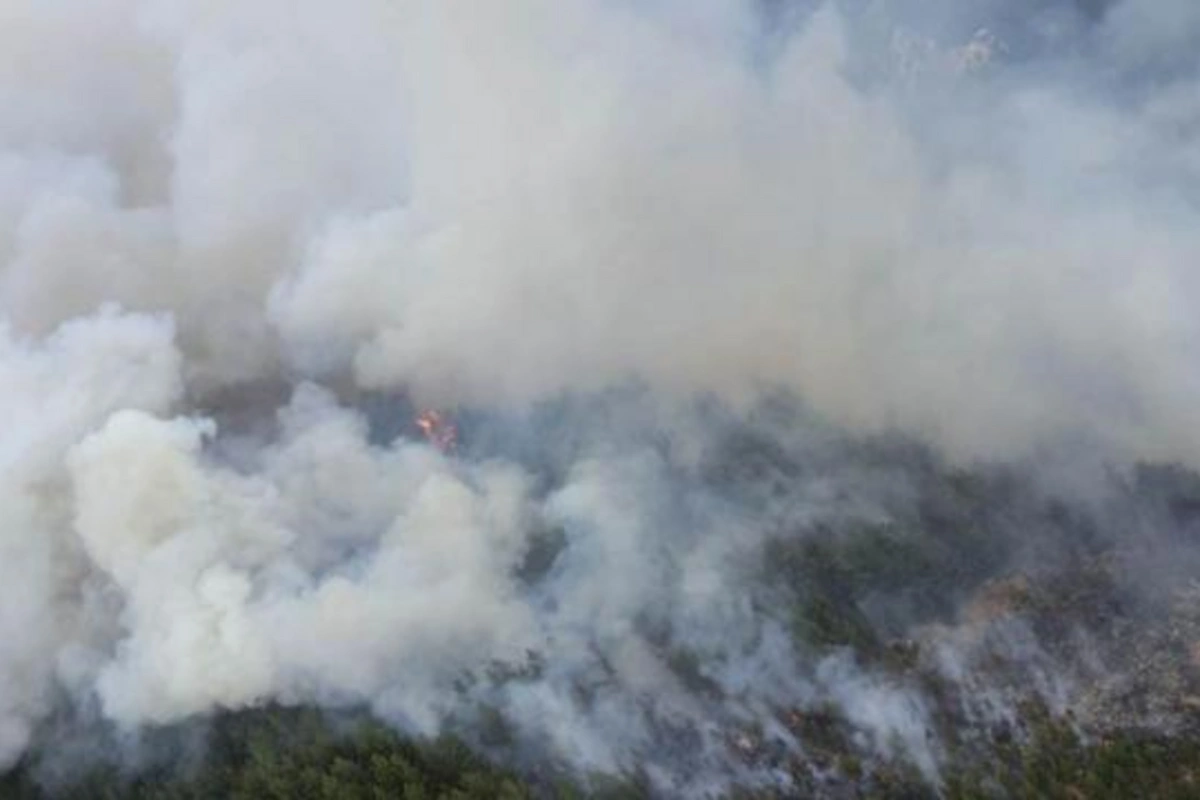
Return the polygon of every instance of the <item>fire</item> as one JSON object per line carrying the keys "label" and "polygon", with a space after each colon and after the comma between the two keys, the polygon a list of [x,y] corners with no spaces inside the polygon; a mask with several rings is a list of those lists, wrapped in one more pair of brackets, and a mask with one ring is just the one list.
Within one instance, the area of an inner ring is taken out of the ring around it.
{"label": "fire", "polygon": [[455,449],[457,442],[457,430],[453,423],[441,412],[434,410],[426,410],[419,413],[415,419],[415,423],[430,444],[443,452],[449,453]]}

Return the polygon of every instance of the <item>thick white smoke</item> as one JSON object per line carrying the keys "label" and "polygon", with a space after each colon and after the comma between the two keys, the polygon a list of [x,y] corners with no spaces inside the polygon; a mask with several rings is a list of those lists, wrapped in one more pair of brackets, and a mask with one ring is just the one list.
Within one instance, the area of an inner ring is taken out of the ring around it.
{"label": "thick white smoke", "polygon": [[[22,331],[41,333],[106,301],[176,314],[191,380],[220,384],[280,369],[322,374],[352,366],[364,385],[403,386],[440,401],[509,402],[638,380],[676,391],[714,390],[736,398],[766,383],[796,388],[822,412],[849,423],[912,427],[972,452],[1018,447],[1068,428],[1141,452],[1192,457],[1192,381],[1191,261],[1198,247],[1179,182],[1195,171],[1190,82],[1172,82],[1136,107],[1120,111],[1071,82],[942,81],[936,90],[960,93],[971,117],[942,108],[932,137],[916,134],[896,96],[852,83],[843,21],[826,10],[763,56],[752,2],[717,0],[698,4],[504,3],[483,9],[431,3],[273,4],[112,3],[77,8],[67,3],[6,11],[3,191],[4,311]],[[1096,37],[1117,65],[1167,48],[1185,25],[1156,26],[1158,2],[1125,2]]]}
{"label": "thick white smoke", "polygon": [[[673,403],[703,394],[736,407],[776,388],[794,392],[819,415],[858,430],[900,427],[969,457],[1025,454],[1049,441],[1082,441],[1116,455],[1200,460],[1195,262],[1200,250],[1193,182],[1199,167],[1197,84],[1185,52],[1200,22],[1186,0],[1124,0],[1061,50],[1003,66],[1002,45],[968,34],[932,45],[909,71],[900,52],[862,50],[887,14],[822,8],[769,23],[751,0],[556,1],[282,0],[2,0],[0,27],[0,401],[7,423],[1,447],[0,763],[19,757],[35,728],[65,696],[128,728],[272,700],[362,704],[428,733],[471,703],[498,703],[559,754],[594,767],[617,768],[654,735],[650,721],[713,719],[633,631],[649,619],[719,664],[715,678],[740,700],[716,716],[750,713],[772,694],[841,698],[882,741],[900,741],[932,769],[909,698],[829,663],[807,675],[730,587],[730,574],[760,540],[730,511],[676,485],[655,449],[594,447],[548,495],[528,464],[451,458],[411,441],[373,442],[366,418],[325,386],[406,393],[421,404],[521,410],[544,400],[637,385]],[[568,555],[532,590],[518,576],[536,530],[564,530]],[[218,452],[224,433],[203,409],[214,395],[272,428]],[[463,689],[464,676],[533,655],[540,679]],[[289,385],[284,407],[265,405],[245,385]],[[588,680],[605,687],[585,710],[571,693]],[[811,504],[787,514],[823,514],[816,489]],[[1156,88],[1120,86],[1152,72]]]}
{"label": "thick white smoke", "polygon": [[63,459],[73,444],[118,411],[169,414],[181,391],[179,355],[172,342],[173,330],[167,319],[103,313],[70,321],[39,345],[23,341],[6,330],[0,343],[0,382],[7,429],[0,451],[0,496],[3,500],[3,525],[0,529],[1,573],[9,594],[0,613],[0,631],[4,640],[0,671],[0,753],[6,762],[22,753],[36,719],[48,712],[57,678],[71,680],[81,645],[117,634],[109,619],[93,617],[91,587],[85,584],[91,571],[72,529],[71,489]]}

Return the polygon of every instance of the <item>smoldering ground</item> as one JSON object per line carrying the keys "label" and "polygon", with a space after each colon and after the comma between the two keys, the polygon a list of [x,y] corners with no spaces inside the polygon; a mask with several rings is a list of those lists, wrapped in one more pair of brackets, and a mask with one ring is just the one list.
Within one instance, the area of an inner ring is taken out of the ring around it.
{"label": "smoldering ground", "polygon": [[[939,529],[938,545],[924,554],[937,591],[892,584],[852,597],[864,629],[898,637],[912,625],[949,620],[982,581],[1047,556],[1071,558],[1080,537],[1130,550],[1130,594],[1191,554],[1177,518],[1121,501],[1139,459],[1197,465],[1196,330],[1197,11],[1183,0],[994,3],[506,2],[191,3],[177,0],[0,5],[0,305],[6,324],[0,361],[7,430],[0,450],[4,603],[0,608],[0,745],[11,763],[71,712],[127,733],[266,702],[361,706],[422,735],[494,707],[516,728],[520,749],[594,770],[646,767],[664,788],[751,769],[728,748],[729,731],[790,708],[836,702],[868,745],[936,772],[940,749],[922,693],[858,662],[850,649],[829,653],[799,641],[787,609],[814,584],[820,549],[778,559],[791,577],[762,576],[772,547],[846,530]],[[937,500],[927,481],[963,466],[1022,474],[1019,490],[984,482],[1010,504]],[[464,446],[451,455],[427,446],[407,424],[414,410],[435,407],[461,416]],[[1004,641],[1044,675],[1047,696],[1063,697],[1073,676],[1014,629]],[[944,669],[964,677],[972,646],[945,635]],[[781,722],[768,735],[797,751],[805,745]],[[773,396],[798,410],[761,424]],[[894,437],[929,443],[910,451],[869,444]]]}

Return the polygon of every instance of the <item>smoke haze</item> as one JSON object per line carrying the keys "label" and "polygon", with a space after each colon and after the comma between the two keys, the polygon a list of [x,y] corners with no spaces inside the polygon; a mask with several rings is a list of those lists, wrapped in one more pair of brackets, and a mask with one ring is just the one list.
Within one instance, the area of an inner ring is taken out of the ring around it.
{"label": "smoke haze", "polygon": [[[0,762],[18,760],[51,716],[67,707],[127,731],[271,701],[369,707],[407,730],[431,734],[483,704],[501,708],[531,747],[585,768],[620,771],[647,757],[663,786],[724,766],[722,731],[778,703],[838,702],[883,751],[898,747],[930,773],[937,769],[920,696],[840,656],[806,659],[747,583],[769,538],[781,530],[901,516],[915,503],[914,477],[865,465],[845,441],[895,431],[931,442],[956,463],[1039,460],[1089,466],[1165,458],[1200,467],[1197,173],[1200,169],[1200,7],[1188,0],[770,3],[745,0],[506,0],[502,2],[203,0],[0,1],[0,404],[8,426],[0,443]],[[785,491],[715,489],[710,470],[725,431],[750,419],[806,469]],[[405,426],[415,407],[461,412],[465,447],[442,454]],[[662,658],[665,640],[701,655],[722,700],[689,691]],[[801,423],[762,423],[762,405],[782,395],[802,406]],[[667,753],[662,731],[687,729],[703,746]],[[1096,470],[1072,478],[1091,500],[1107,491]]]}

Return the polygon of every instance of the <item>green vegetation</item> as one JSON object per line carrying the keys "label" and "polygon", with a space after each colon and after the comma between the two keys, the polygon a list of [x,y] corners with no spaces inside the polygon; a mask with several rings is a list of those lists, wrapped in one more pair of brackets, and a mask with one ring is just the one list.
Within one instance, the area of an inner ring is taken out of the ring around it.
{"label": "green vegetation", "polygon": [[[99,761],[64,778],[36,762],[26,762],[0,779],[0,800],[277,800],[529,800],[538,796],[567,800],[636,800],[650,796],[645,776],[595,775],[582,780],[565,775],[559,768],[540,769],[523,776],[494,765],[453,736],[427,741],[413,740],[362,714],[339,719],[314,708],[270,708],[220,714],[208,724],[204,757],[194,764],[181,757],[134,771],[110,761]],[[159,731],[165,739],[179,731]]]}
{"label": "green vegetation", "polygon": [[[949,620],[962,602],[1002,569],[1011,556],[1011,542],[995,534],[993,519],[1003,513],[996,500],[1004,494],[999,484],[958,472],[938,473],[930,467],[919,485],[921,494],[914,508],[894,521],[875,524],[857,523],[781,536],[769,542],[763,557],[768,583],[783,590],[790,599],[792,629],[797,639],[815,648],[850,647],[861,657],[871,660],[889,655],[880,637],[897,637],[914,624]],[[866,609],[869,605],[885,610],[874,618]]]}
{"label": "green vegetation", "polygon": [[99,765],[58,785],[44,786],[34,780],[35,765],[26,765],[9,775],[0,786],[0,797],[15,800],[56,797],[78,800],[133,798],[140,800],[351,800],[520,800],[533,796],[528,784],[511,773],[488,764],[456,739],[445,738],[430,742],[414,742],[377,723],[359,719],[343,729],[315,710],[272,709],[225,714],[215,720],[208,735],[208,754],[201,764],[191,768],[176,764],[127,774],[110,764]]}
{"label": "green vegetation", "polygon": [[1066,721],[1051,717],[1035,705],[1025,714],[1032,733],[1022,742],[1012,741],[997,743],[988,759],[973,768],[959,770],[946,781],[945,796],[949,800],[989,800],[1006,797],[1015,800],[1129,800],[1133,798],[1153,798],[1157,800],[1185,800],[1200,797],[1200,737],[1189,735],[1168,736],[1141,732],[1119,732],[1089,743]]}
{"label": "green vegetation", "polygon": [[[904,485],[895,506],[775,532],[762,553],[760,579],[746,590],[761,613],[788,626],[802,661],[849,654],[865,672],[920,694],[941,766],[936,782],[907,760],[902,744],[883,754],[833,701],[809,699],[807,706],[768,708],[715,734],[747,785],[726,790],[729,800],[777,800],[812,797],[838,800],[1094,800],[1200,798],[1200,584],[1189,582],[1188,563],[1200,563],[1200,476],[1181,468],[1142,466],[1121,489],[1120,514],[1103,520],[1022,487],[1011,474],[957,472],[910,443],[887,441],[863,444],[869,480]],[[454,737],[415,741],[364,715],[274,707],[219,714],[210,720],[146,735],[157,743],[136,769],[117,754],[69,764],[46,743],[0,781],[0,800],[372,799],[429,800],[630,800],[655,796],[647,776],[570,775],[559,764],[531,763],[503,709],[480,704],[453,723],[481,752]],[[768,441],[743,439],[708,479],[731,489],[731,503],[784,495],[808,468]],[[641,633],[679,684],[700,704],[720,705],[728,699],[700,653],[674,637],[669,627],[648,625]],[[1119,525],[1130,520],[1170,533],[1170,554],[1191,554],[1173,584],[1156,569],[1154,592],[1130,587],[1140,564],[1154,564],[1155,537],[1120,536]],[[533,585],[551,572],[568,543],[564,530],[539,531],[516,577]],[[1028,679],[1033,668],[1069,676],[1074,683],[1065,717],[1051,714]],[[539,680],[548,667],[533,651],[520,663],[497,663],[470,679],[500,683]],[[971,693],[982,687],[1016,716],[973,714]],[[955,647],[970,681],[939,671],[936,654],[942,644]],[[663,749],[687,750],[697,732],[663,727]],[[753,781],[768,774],[787,787],[764,788]],[[202,748],[186,747],[202,727]],[[499,754],[507,769],[489,760],[483,753]]]}
{"label": "green vegetation", "polygon": [[[572,800],[635,800],[653,795],[645,778],[591,777],[586,790],[561,777],[522,777],[488,763],[454,738],[415,743],[372,721],[336,722],[316,710],[274,708],[221,715],[209,728],[207,756],[197,765],[172,764],[129,774],[108,763],[48,787],[34,780],[36,765],[27,763],[0,781],[0,798],[7,800],[208,800],[215,797],[236,800],[521,800],[537,798]],[[808,758],[793,763],[794,786],[787,790],[732,790],[728,800],[779,800],[798,797],[852,798],[860,800],[1123,800],[1138,798],[1171,800],[1200,797],[1200,737],[1123,732],[1088,742],[1068,720],[1055,719],[1039,704],[1029,704],[1024,711],[1026,730],[1021,736],[1002,735],[990,740],[985,748],[958,754],[945,768],[941,787],[932,786],[908,763],[869,758],[855,751],[848,728],[834,707],[822,707],[795,718],[796,731],[808,742]]]}

